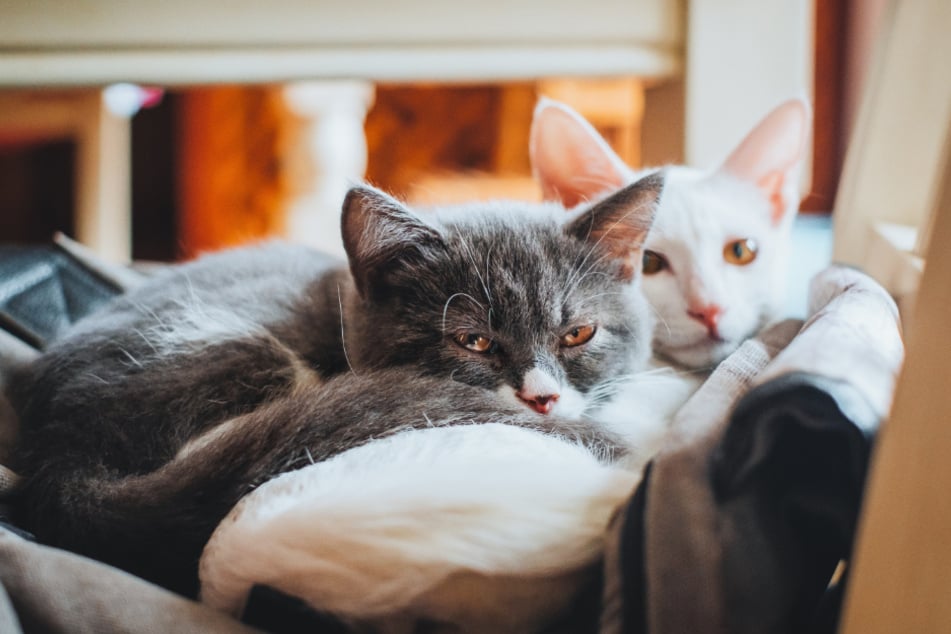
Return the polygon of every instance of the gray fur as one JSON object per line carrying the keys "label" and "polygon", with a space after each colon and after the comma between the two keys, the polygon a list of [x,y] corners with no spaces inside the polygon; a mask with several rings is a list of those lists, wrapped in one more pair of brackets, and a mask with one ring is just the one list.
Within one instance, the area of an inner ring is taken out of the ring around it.
{"label": "gray fur", "polygon": [[[499,401],[493,390],[506,383],[517,390],[525,368],[538,364],[582,392],[601,392],[613,376],[633,370],[647,357],[651,325],[640,289],[630,283],[662,183],[657,176],[629,187],[597,206],[568,217],[563,210],[516,204],[480,206],[419,216],[372,188],[354,188],[345,203],[342,226],[350,267],[303,247],[274,244],[222,253],[169,269],[82,323],[14,378],[9,391],[23,422],[17,465],[26,478],[23,521],[41,540],[94,556],[186,594],[195,592],[197,558],[211,531],[243,494],[275,475],[336,454],[381,436],[427,425],[502,422],[565,436],[608,456],[620,450],[612,435],[586,420],[565,420]],[[500,343],[497,355],[479,355],[457,345],[452,337],[458,330],[484,332]],[[598,323],[597,335],[589,345],[561,350],[558,337],[577,321]]]}

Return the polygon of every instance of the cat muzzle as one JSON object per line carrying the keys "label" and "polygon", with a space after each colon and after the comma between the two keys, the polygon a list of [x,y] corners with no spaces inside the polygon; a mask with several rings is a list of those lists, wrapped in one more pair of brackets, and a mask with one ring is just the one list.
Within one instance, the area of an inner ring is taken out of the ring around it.
{"label": "cat muzzle", "polygon": [[537,412],[541,414],[549,414],[560,396],[559,394],[553,394],[540,396],[528,397],[519,392],[517,396],[530,407]]}

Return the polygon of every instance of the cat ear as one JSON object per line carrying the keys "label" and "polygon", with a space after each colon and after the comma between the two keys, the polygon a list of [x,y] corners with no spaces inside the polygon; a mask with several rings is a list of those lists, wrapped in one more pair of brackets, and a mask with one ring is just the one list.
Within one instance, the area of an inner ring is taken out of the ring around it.
{"label": "cat ear", "polygon": [[778,225],[786,218],[794,215],[799,199],[798,189],[800,172],[811,123],[811,108],[804,99],[791,99],[774,109],[747,135],[725,161],[720,170],[758,186],[770,202],[772,222]]}
{"label": "cat ear", "polygon": [[534,110],[529,143],[529,151],[533,172],[541,186],[545,200],[558,201],[566,207],[573,207],[580,203],[596,199],[606,192],[616,190],[631,180],[629,169],[594,128],[580,115],[565,104],[542,97]]}
{"label": "cat ear", "polygon": [[663,188],[664,176],[662,172],[654,172],[588,208],[566,226],[568,233],[601,249],[621,262],[620,277],[627,280],[634,279],[641,271],[643,245],[653,222]]}
{"label": "cat ear", "polygon": [[351,272],[362,298],[369,298],[377,289],[386,274],[398,265],[410,264],[423,259],[435,248],[440,248],[444,244],[441,235],[437,229],[428,224],[395,199],[379,190],[368,186],[360,186],[350,189],[343,203],[341,223],[343,241],[349,260]]}

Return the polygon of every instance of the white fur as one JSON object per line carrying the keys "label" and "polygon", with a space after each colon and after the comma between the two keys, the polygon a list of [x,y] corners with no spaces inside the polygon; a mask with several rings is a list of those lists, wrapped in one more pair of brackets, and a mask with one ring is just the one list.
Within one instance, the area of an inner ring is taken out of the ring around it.
{"label": "white fur", "polygon": [[[690,367],[708,367],[716,364],[777,315],[782,305],[786,264],[790,239],[789,223],[774,225],[770,219],[770,208],[765,199],[755,187],[724,172],[707,173],[687,167],[667,167],[667,183],[655,223],[647,239],[646,248],[664,254],[671,268],[642,278],[642,287],[658,318],[653,338],[656,351]],[[759,256],[747,266],[737,266],[724,261],[723,248],[729,241],[750,237],[758,246]],[[690,302],[697,304],[716,304],[724,308],[718,324],[721,341],[711,340],[705,326],[688,315]]]}
{"label": "white fur", "polygon": [[645,370],[619,379],[612,387],[618,391],[611,399],[592,412],[588,416],[619,436],[623,440],[628,452],[618,464],[639,473],[662,445],[674,415],[701,385],[707,376],[707,372],[682,370],[654,358]]}
{"label": "white fur", "polygon": [[[580,418],[588,406],[588,401],[583,394],[568,383],[561,385],[548,373],[536,366],[528,371],[522,381],[522,391],[528,394],[538,395],[547,394],[558,394],[558,399],[552,405],[550,415],[565,418]],[[507,384],[503,384],[494,392],[502,402],[515,407],[531,407],[520,398],[514,388]]]}
{"label": "white fur", "polygon": [[[568,383],[559,386],[556,380],[538,367],[534,367],[527,372],[523,380],[524,390],[528,393],[539,394],[546,393],[550,394],[555,393],[560,396],[553,404],[549,415],[567,419],[579,419],[588,407],[588,401],[582,393]],[[502,384],[496,390],[496,395],[502,402],[515,407],[523,407],[531,409],[528,403],[521,399],[514,388],[507,384]]]}
{"label": "white fur", "polygon": [[409,622],[421,617],[462,624],[467,632],[523,632],[549,620],[567,608],[586,574],[601,555],[603,531],[614,509],[627,498],[640,477],[632,472],[603,464],[583,448],[554,437],[502,424],[485,424],[410,431],[366,444],[329,460],[278,477],[247,496],[218,527],[201,558],[202,600],[232,614],[240,611],[252,584],[262,582],[356,623]]}
{"label": "white fur", "polygon": [[[690,367],[711,368],[779,313],[790,240],[790,226],[798,205],[798,182],[811,113],[807,102],[796,98],[778,106],[751,130],[716,171],[704,171],[683,167],[666,167],[664,194],[644,248],[665,255],[671,269],[643,277],[643,289],[657,316],[654,338],[654,351]],[[626,166],[588,122],[567,106],[550,100],[541,100],[536,108],[529,142],[534,171],[548,199],[559,199],[569,205],[597,198],[653,170],[636,173]],[[723,249],[729,241],[751,237],[759,248],[757,259],[744,267],[724,262]],[[718,338],[712,337],[706,326],[687,314],[712,304],[723,309],[717,326]]]}
{"label": "white fur", "polygon": [[155,323],[142,334],[158,353],[165,355],[197,350],[218,343],[238,338],[248,338],[264,334],[261,326],[233,311],[207,305],[193,293],[187,300],[178,302],[177,311],[165,311],[163,319],[154,313],[146,313],[154,317]]}
{"label": "white fur", "polygon": [[522,392],[527,395],[534,397],[544,395],[560,395],[561,388],[556,380],[548,373],[536,366],[529,370],[523,378],[523,383]]}

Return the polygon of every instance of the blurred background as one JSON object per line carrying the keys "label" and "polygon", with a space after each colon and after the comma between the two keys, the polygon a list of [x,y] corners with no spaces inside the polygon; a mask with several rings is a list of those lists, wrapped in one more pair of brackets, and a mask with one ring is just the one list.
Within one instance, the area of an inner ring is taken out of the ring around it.
{"label": "blurred background", "polygon": [[492,197],[539,199],[528,161],[528,132],[535,100],[542,94],[567,102],[592,122],[632,167],[676,162],[712,168],[772,106],[791,96],[805,93],[815,105],[812,163],[803,184],[803,210],[821,215],[832,210],[844,153],[876,34],[887,16],[885,0],[691,0],[594,0],[584,3],[488,0],[479,4],[411,0],[396,7],[382,0],[341,3],[284,0],[266,5],[240,0],[227,5],[174,0],[146,5],[113,0],[11,2],[0,0],[0,241],[45,244],[59,230],[114,260],[177,260],[219,248],[272,237],[284,237],[340,252],[337,212],[347,186],[364,179],[413,203],[428,204]]}

